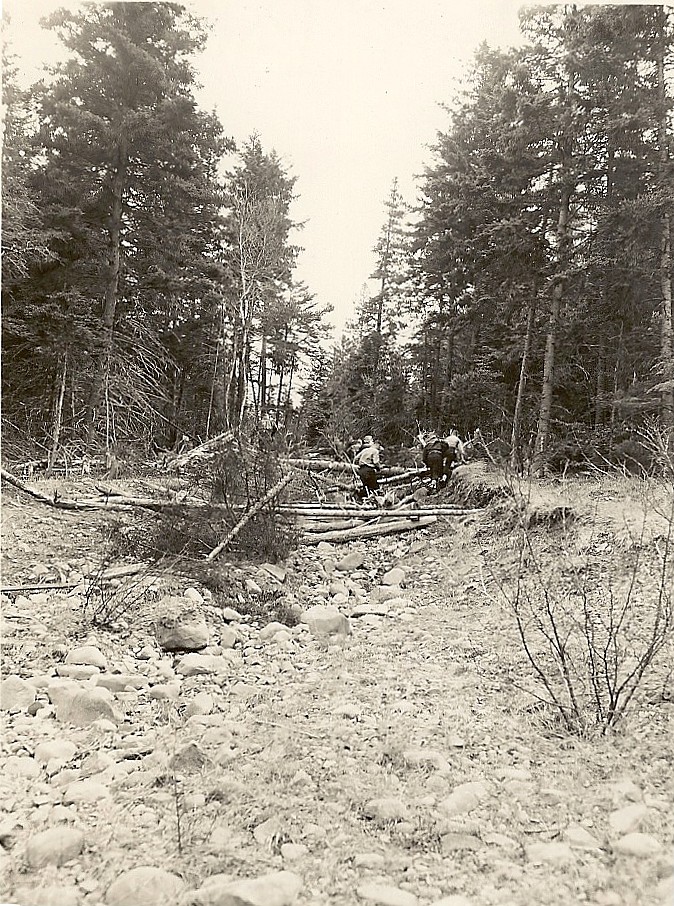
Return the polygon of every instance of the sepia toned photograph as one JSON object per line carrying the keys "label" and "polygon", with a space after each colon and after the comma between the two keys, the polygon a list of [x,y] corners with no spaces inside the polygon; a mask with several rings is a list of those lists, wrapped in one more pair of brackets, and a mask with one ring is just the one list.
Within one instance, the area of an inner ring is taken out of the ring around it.
{"label": "sepia toned photograph", "polygon": [[674,213],[674,6],[660,3],[522,3],[517,0],[3,0],[2,13],[0,660],[0,906],[674,906],[674,354],[672,232]]}

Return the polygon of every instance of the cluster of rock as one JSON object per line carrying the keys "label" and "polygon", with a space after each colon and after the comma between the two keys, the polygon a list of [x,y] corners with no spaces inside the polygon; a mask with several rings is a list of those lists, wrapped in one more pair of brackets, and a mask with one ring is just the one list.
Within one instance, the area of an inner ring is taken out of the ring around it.
{"label": "cluster of rock", "polygon": [[[236,723],[261,690],[281,689],[311,659],[332,646],[343,646],[394,621],[414,623],[417,590],[438,583],[432,568],[416,561],[413,572],[401,555],[423,553],[425,540],[406,546],[380,546],[377,562],[362,544],[345,554],[324,543],[308,558],[298,557],[286,569],[270,564],[240,573],[243,594],[226,607],[216,606],[206,589],[171,590],[151,602],[151,632],[128,619],[125,634],[86,630],[75,644],[53,636],[61,613],[78,608],[78,591],[67,597],[31,595],[4,601],[5,644],[16,671],[1,680],[0,705],[9,726],[0,755],[0,782],[5,802],[0,818],[0,871],[11,879],[9,902],[30,906],[292,906],[304,901],[305,881],[302,868],[310,856],[310,828],[304,842],[284,839],[275,816],[252,827],[252,838],[266,850],[276,840],[281,870],[252,872],[242,877],[219,870],[193,880],[134,854],[134,835],[157,833],[137,791],[152,788],[172,778],[197,778],[211,767],[225,770],[242,756]],[[361,817],[375,828],[414,833],[423,810],[431,814],[439,858],[455,859],[472,853],[478,861],[497,851],[526,865],[567,871],[586,859],[607,855],[617,859],[662,860],[663,848],[657,836],[649,832],[655,817],[665,813],[668,803],[631,783],[613,784],[605,835],[581,823],[571,823],[554,839],[522,841],[474,822],[475,815],[487,815],[504,796],[520,805],[534,795],[534,778],[530,766],[505,768],[496,776],[454,780],[453,754],[466,748],[461,734],[445,734],[445,749],[411,744],[398,754],[406,766],[428,774],[428,794],[411,805],[402,792],[364,798]],[[354,871],[367,873],[352,887],[353,901],[382,906],[477,906],[479,902],[459,892],[428,891],[423,900],[413,889],[413,878],[399,886],[386,879],[382,853],[363,851],[353,856]],[[100,882],[84,869],[88,858],[108,845],[95,816],[121,822],[131,806],[135,803],[127,848],[115,869]],[[283,598],[290,622],[254,620],[244,612],[246,599],[273,590]],[[217,826],[208,842],[220,853],[235,851],[241,836]],[[207,795],[196,786],[187,785],[181,807],[198,811],[207,807]],[[331,708],[335,720],[360,721],[358,704],[340,701]],[[307,772],[299,769],[291,782],[311,795],[315,782]],[[664,900],[671,888],[671,875],[664,876],[654,891]],[[185,738],[157,717],[171,713],[178,721]],[[52,608],[51,618],[36,626],[36,611]],[[608,891],[600,906],[619,906]],[[551,789],[543,792],[551,799],[565,794]]]}
{"label": "cluster of rock", "polygon": [[[215,607],[209,591],[192,588],[162,596],[153,606],[152,637],[130,625],[128,631],[134,654],[121,654],[113,633],[90,631],[80,643],[67,648],[66,639],[50,638],[50,626],[35,620],[39,609],[75,611],[82,606],[78,586],[69,597],[42,592],[3,599],[6,651],[15,650],[14,664],[23,669],[0,680],[0,708],[9,719],[10,734],[0,757],[0,773],[14,790],[35,791],[46,827],[29,830],[6,813],[0,820],[0,868],[15,873],[21,865],[39,879],[34,884],[16,884],[14,900],[22,906],[73,906],[100,901],[101,891],[90,883],[40,884],[39,876],[63,867],[72,868],[88,849],[81,813],[112,800],[128,769],[129,746],[136,737],[128,723],[151,724],[141,705],[167,701],[176,707],[184,720],[217,718],[219,687],[226,683],[229,694],[244,700],[264,685],[273,685],[293,661],[263,658],[263,648],[287,656],[314,640],[326,645],[343,644],[352,634],[354,620],[375,626],[398,604],[410,604],[403,596],[405,570],[390,569],[370,591],[373,570],[363,571],[365,556],[361,550],[340,557],[331,545],[319,545],[318,560],[304,566],[307,578],[292,591],[286,588],[286,569],[270,564],[242,572],[241,584],[249,597],[274,588],[286,598],[287,611],[297,619],[294,625],[273,621],[258,625],[234,607]],[[228,875],[209,876],[199,888],[190,889],[183,879],[157,866],[144,865],[120,873],[102,894],[105,906],[134,906],[138,903],[189,906],[214,906],[227,903],[278,906],[294,903],[303,882],[288,870],[237,880]],[[173,770],[196,770],[206,757],[194,742],[173,755]],[[158,740],[147,732],[134,753],[147,758]],[[301,844],[285,843],[285,858],[298,858],[307,848]],[[22,644],[36,629],[44,644],[41,658],[39,646]],[[36,663],[44,664],[50,653],[61,657],[41,672],[35,670]],[[94,732],[99,744],[89,751],[92,737],[84,731]]]}

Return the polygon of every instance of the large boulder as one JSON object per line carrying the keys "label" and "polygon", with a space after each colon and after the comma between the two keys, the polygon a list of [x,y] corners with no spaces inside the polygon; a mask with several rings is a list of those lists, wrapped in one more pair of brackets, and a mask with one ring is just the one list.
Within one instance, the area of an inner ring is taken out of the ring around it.
{"label": "large boulder", "polygon": [[140,866],[123,873],[110,885],[105,894],[105,903],[109,906],[174,906],[186,887],[185,882],[179,877],[160,868],[149,866]]}
{"label": "large boulder", "polygon": [[215,674],[224,675],[232,672],[233,664],[233,660],[225,655],[213,655],[193,653],[189,653],[181,657],[176,667],[176,672],[181,675],[187,677],[200,675]]}
{"label": "large boulder", "polygon": [[23,679],[13,674],[8,676],[0,682],[0,710],[9,711],[23,709],[28,707],[34,702],[36,695],[35,687]]}
{"label": "large boulder", "polygon": [[158,615],[155,622],[155,634],[158,643],[163,650],[170,651],[198,651],[206,647],[209,641],[209,628],[203,615],[194,605],[192,601],[179,597],[167,596],[160,601],[157,607]]}
{"label": "large boulder", "polygon": [[107,669],[107,660],[99,648],[93,645],[84,645],[70,650],[66,656],[65,661],[66,665],[76,665],[96,667],[102,670]]}
{"label": "large boulder", "polygon": [[55,680],[48,688],[48,694],[56,710],[56,716],[59,721],[76,726],[88,726],[102,718],[117,724],[120,720],[120,716],[115,710],[112,703],[112,694],[106,689],[99,687],[83,687],[72,681],[61,681]]}
{"label": "large boulder", "polygon": [[341,613],[337,607],[329,605],[315,605],[302,614],[302,621],[308,625],[313,635],[317,637],[345,637],[351,634],[351,627],[348,617]]}
{"label": "large boulder", "polygon": [[208,877],[198,890],[191,892],[189,902],[199,906],[293,906],[302,887],[302,879],[292,871],[277,871],[255,878],[232,881],[225,875]]}
{"label": "large boulder", "polygon": [[84,834],[79,830],[65,826],[54,826],[29,838],[26,847],[26,860],[31,868],[41,868],[50,864],[59,866],[75,858],[82,852],[84,845]]}
{"label": "large boulder", "polygon": [[352,572],[360,568],[366,559],[363,553],[359,551],[352,551],[344,556],[336,562],[335,567],[339,572]]}

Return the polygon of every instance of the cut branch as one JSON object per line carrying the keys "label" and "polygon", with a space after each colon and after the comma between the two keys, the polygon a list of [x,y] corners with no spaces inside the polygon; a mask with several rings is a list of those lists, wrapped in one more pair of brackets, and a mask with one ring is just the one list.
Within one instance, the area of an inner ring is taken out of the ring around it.
{"label": "cut branch", "polygon": [[208,555],[206,559],[210,561],[214,560],[234,539],[251,519],[256,515],[282,491],[284,487],[292,481],[296,476],[292,473],[288,473],[277,482],[264,497],[259,500],[239,521],[227,535]]}

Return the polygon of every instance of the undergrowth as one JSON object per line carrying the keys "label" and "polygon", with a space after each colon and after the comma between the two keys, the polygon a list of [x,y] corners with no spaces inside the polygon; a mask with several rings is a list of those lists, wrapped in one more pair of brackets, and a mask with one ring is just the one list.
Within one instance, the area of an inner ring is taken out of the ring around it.
{"label": "undergrowth", "polygon": [[[237,441],[227,444],[207,463],[200,462],[198,472],[190,475],[193,486],[192,494],[208,501],[206,506],[176,506],[161,513],[150,541],[158,554],[194,557],[205,557],[225,541],[227,551],[241,558],[277,562],[286,558],[297,545],[297,532],[293,522],[281,513],[279,505],[286,497],[285,489],[275,494],[274,490],[283,476],[280,461],[276,453],[242,437]],[[260,507],[260,502],[270,494],[275,495]]]}

